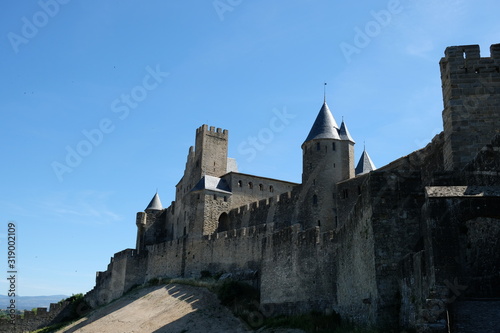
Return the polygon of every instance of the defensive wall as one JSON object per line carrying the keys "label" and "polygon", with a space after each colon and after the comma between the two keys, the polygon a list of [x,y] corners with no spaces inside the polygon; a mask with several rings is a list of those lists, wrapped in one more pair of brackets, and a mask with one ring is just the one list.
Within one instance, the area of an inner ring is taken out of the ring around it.
{"label": "defensive wall", "polygon": [[[263,188],[253,182],[265,178],[235,173],[220,176],[216,166],[214,175],[226,178],[233,192],[241,191],[241,197],[233,202],[230,194],[203,193],[203,197],[187,192],[168,209],[154,213],[138,213],[138,224],[146,228],[140,251],[126,250],[115,255],[106,271],[97,273],[96,287],[85,296],[92,305],[105,303],[120,296],[134,285],[144,283],[153,278],[170,277],[199,277],[202,271],[227,272],[242,276],[260,289],[261,301],[268,315],[304,313],[311,310],[334,311],[357,322],[382,326],[427,329],[433,326],[443,330],[450,301],[460,301],[461,297],[500,297],[498,268],[500,229],[498,204],[500,197],[500,134],[495,137],[500,122],[498,81],[499,45],[492,45],[490,58],[480,58],[478,46],[448,47],[441,64],[445,108],[443,112],[444,131],[434,137],[427,146],[372,172],[328,186],[310,176],[305,184],[283,184],[284,193],[273,195],[269,184],[262,182]],[[191,225],[203,225],[208,219],[210,232],[198,237]],[[226,133],[219,133],[206,142],[227,144]],[[187,165],[196,164],[195,152],[191,151]],[[202,145],[198,134],[207,132],[205,127],[197,133],[197,145]],[[185,177],[177,191],[185,191]],[[323,210],[333,210],[327,214],[319,213]]]}
{"label": "defensive wall", "polygon": [[[17,315],[12,319],[0,319],[0,332],[4,333],[20,333],[29,332],[51,325],[58,323],[66,317],[70,315],[71,311],[70,302],[65,301],[58,303],[51,303],[48,309],[44,307],[36,308],[36,311],[26,311],[21,315]],[[11,323],[13,319],[14,323]]]}

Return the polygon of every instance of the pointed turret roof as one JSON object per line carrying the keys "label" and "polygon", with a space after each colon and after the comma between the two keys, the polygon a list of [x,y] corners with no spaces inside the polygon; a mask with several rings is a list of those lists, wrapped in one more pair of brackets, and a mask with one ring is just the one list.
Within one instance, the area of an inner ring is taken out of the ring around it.
{"label": "pointed turret roof", "polygon": [[350,141],[353,143],[355,143],[355,142],[351,136],[349,131],[344,121],[342,120],[341,126],[339,130],[339,135],[341,140],[345,140]]}
{"label": "pointed turret roof", "polygon": [[158,193],[156,192],[154,196],[145,210],[145,212],[148,212],[159,211],[163,210],[163,207],[160,200]]}
{"label": "pointed turret roof", "polygon": [[358,175],[364,174],[374,170],[376,170],[376,168],[373,163],[365,148],[362,154],[358,163],[355,169],[355,174]]}
{"label": "pointed turret roof", "polygon": [[338,132],[338,126],[325,100],[322,106],[314,123],[305,141],[305,142],[316,139],[336,139],[340,140]]}

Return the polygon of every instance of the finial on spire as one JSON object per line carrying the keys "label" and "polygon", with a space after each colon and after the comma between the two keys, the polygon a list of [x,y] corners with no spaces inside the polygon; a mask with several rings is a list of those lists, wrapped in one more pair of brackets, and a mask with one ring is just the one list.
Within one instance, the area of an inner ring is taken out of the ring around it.
{"label": "finial on spire", "polygon": [[324,83],[324,101],[326,104],[326,87],[327,83],[325,81]]}

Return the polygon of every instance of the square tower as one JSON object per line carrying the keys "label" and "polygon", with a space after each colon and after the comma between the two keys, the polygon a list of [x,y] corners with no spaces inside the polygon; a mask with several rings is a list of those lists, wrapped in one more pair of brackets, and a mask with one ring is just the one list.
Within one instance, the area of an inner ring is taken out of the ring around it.
{"label": "square tower", "polygon": [[440,63],[444,105],[443,118],[445,140],[444,149],[444,161],[446,170],[460,170],[475,157],[479,150],[491,141],[495,135],[500,133],[500,43],[490,46],[491,57],[480,58],[480,50],[478,45],[456,46],[446,48],[445,57],[441,59]]}

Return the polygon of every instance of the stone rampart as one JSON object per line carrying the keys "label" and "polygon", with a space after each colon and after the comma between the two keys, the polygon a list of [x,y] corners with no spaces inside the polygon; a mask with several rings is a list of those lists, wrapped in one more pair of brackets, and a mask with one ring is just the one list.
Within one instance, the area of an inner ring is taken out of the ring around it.
{"label": "stone rampart", "polygon": [[21,315],[17,315],[11,319],[0,319],[0,332],[11,333],[21,333],[33,331],[38,329],[58,323],[66,317],[71,314],[71,306],[70,302],[66,301],[65,302],[55,303],[51,303],[49,309],[42,307],[37,308],[36,311],[26,311]]}

